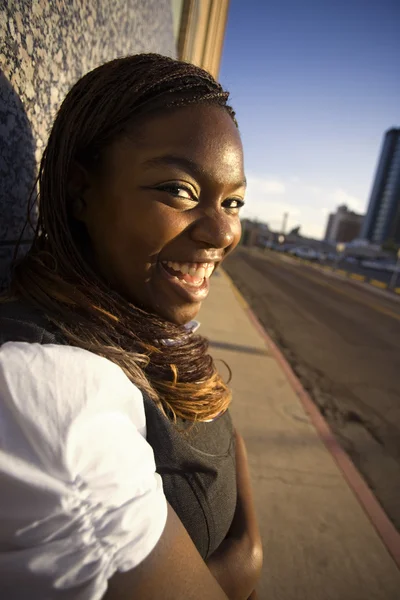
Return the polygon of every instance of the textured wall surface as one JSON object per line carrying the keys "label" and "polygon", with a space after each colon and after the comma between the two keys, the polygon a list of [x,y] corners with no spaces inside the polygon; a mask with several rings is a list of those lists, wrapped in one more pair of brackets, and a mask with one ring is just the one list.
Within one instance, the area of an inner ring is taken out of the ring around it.
{"label": "textured wall surface", "polygon": [[27,212],[27,201],[54,116],[61,102],[74,82],[91,69],[113,58],[139,52],[157,52],[171,56],[175,54],[171,0],[3,0],[0,4],[0,230],[0,284],[4,281],[14,248],[14,241],[19,237]]}

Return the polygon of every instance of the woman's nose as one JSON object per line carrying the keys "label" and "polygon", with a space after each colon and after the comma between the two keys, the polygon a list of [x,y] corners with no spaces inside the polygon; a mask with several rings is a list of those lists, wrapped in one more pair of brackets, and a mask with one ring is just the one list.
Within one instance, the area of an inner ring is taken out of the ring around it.
{"label": "woman's nose", "polygon": [[233,219],[222,210],[213,209],[209,209],[191,226],[191,236],[194,241],[199,242],[209,247],[218,248],[227,248],[234,242],[235,236],[235,229]]}

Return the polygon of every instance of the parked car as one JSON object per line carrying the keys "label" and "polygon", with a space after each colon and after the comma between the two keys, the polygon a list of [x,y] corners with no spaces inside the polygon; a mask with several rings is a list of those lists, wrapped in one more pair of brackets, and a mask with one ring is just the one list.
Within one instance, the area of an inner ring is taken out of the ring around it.
{"label": "parked car", "polygon": [[355,258],[357,257],[349,256],[345,256],[344,259],[347,263],[354,264],[359,264],[359,259]]}
{"label": "parked car", "polygon": [[383,259],[380,260],[378,259],[376,260],[365,260],[361,262],[361,266],[365,268],[375,270],[392,272],[395,270],[396,266],[394,262]]}
{"label": "parked car", "polygon": [[334,252],[320,252],[319,254],[318,252],[319,261],[322,262],[328,262],[336,261],[338,257],[338,255]]}
{"label": "parked car", "polygon": [[283,253],[290,251],[291,246],[287,244],[279,244],[275,246],[275,250],[279,252],[285,252]]}
{"label": "parked car", "polygon": [[389,263],[386,263],[384,270],[385,270],[392,273],[395,271],[400,271],[400,266],[398,262],[395,263],[393,262]]}
{"label": "parked car", "polygon": [[318,254],[313,248],[307,247],[297,247],[290,250],[289,249],[289,254],[290,254],[299,258],[305,259],[308,260],[317,260],[318,258]]}
{"label": "parked car", "polygon": [[317,253],[317,260],[321,262],[325,262],[327,260],[328,254],[326,252],[320,251],[318,252]]}

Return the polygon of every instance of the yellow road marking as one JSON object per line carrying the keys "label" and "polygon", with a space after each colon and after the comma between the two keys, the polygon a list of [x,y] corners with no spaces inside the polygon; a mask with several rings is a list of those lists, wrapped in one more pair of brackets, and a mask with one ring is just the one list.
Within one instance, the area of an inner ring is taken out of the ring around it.
{"label": "yellow road marking", "polygon": [[386,289],[387,288],[387,284],[378,280],[370,280],[370,282],[369,283],[374,286],[382,289]]}
{"label": "yellow road marking", "polygon": [[339,269],[335,272],[338,274],[342,276],[347,276],[347,271]]}
{"label": "yellow road marking", "polygon": [[351,273],[350,276],[350,278],[358,281],[364,281],[366,280],[366,276],[354,273]]}

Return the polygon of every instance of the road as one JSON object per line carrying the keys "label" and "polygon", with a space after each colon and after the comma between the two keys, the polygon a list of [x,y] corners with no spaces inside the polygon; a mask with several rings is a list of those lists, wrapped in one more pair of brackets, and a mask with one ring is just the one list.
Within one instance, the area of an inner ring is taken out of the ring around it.
{"label": "road", "polygon": [[244,296],[263,325],[282,350],[301,381],[328,421],[339,440],[365,478],[388,515],[400,532],[400,302],[316,270],[285,256],[270,252],[241,248],[224,262],[224,267]]}

